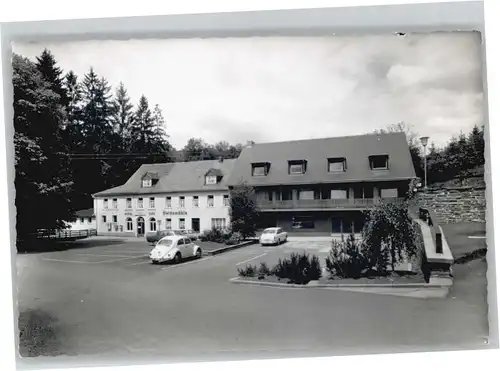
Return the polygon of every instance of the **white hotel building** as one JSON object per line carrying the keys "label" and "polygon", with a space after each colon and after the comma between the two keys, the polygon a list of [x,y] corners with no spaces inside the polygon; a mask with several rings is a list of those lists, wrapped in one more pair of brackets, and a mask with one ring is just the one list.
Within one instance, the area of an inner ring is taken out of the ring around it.
{"label": "white hotel building", "polygon": [[200,231],[210,229],[214,226],[219,227],[229,226],[229,190],[226,182],[235,160],[230,159],[222,160],[216,160],[142,165],[124,185],[113,188],[94,194],[94,209],[96,220],[97,235],[118,235],[141,236],[148,232],[166,229],[182,229]]}

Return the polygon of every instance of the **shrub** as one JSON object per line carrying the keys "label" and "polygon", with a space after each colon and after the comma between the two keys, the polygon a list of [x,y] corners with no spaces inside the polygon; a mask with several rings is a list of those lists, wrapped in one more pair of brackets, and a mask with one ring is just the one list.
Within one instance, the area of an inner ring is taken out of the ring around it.
{"label": "shrub", "polygon": [[278,264],[272,269],[271,273],[280,278],[288,278],[290,283],[306,284],[310,281],[319,279],[321,276],[321,269],[319,259],[313,255],[310,259],[308,254],[302,253],[303,254],[292,253],[289,258],[279,259]]}
{"label": "shrub", "polygon": [[231,231],[227,229],[222,229],[214,227],[212,229],[204,231],[200,238],[201,241],[207,241],[219,243],[223,243],[227,241],[231,236]]}
{"label": "shrub", "polygon": [[230,235],[230,237],[226,240],[226,244],[229,245],[235,245],[239,243],[243,240],[243,238],[240,232],[235,232]]}
{"label": "shrub", "polygon": [[258,271],[259,276],[269,276],[272,274],[271,271],[265,262],[261,262]]}
{"label": "shrub", "polygon": [[358,278],[368,269],[368,262],[363,253],[362,244],[356,240],[354,234],[350,234],[346,241],[332,241],[332,247],[328,256],[325,261],[327,270],[331,277],[354,278]]}
{"label": "shrub", "polygon": [[254,277],[257,273],[257,268],[254,264],[254,266],[250,265],[245,266],[247,267],[240,269],[239,267],[238,270],[238,275],[241,277]]}

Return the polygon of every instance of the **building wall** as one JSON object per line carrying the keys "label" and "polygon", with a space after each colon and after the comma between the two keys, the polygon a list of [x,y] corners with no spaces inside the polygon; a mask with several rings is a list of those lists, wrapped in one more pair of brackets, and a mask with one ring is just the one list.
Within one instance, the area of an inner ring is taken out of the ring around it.
{"label": "building wall", "polygon": [[[342,232],[347,234],[352,231],[351,226],[352,221],[356,220],[356,232],[360,230],[361,226],[362,215],[362,211],[306,211],[302,212],[298,211],[282,211],[278,212],[265,212],[260,215],[260,222],[259,229],[278,226],[282,228],[291,235],[305,235],[326,236]],[[292,227],[294,220],[307,220],[305,219],[314,221],[314,228],[305,228],[297,229]],[[337,222],[338,228],[342,219],[342,229],[333,229],[333,219]]]}
{"label": "building wall", "polygon": [[[229,195],[229,191],[211,191],[209,192],[191,192],[136,196],[102,197],[94,199],[97,222],[97,233],[101,235],[137,235],[138,218],[142,217],[145,222],[145,233],[151,232],[150,219],[155,218],[157,230],[165,229],[167,219],[171,219],[172,229],[180,229],[180,218],[185,220],[185,229],[193,229],[192,218],[200,218],[200,231],[212,228],[212,218],[223,219],[224,225],[229,226],[229,206],[224,205],[224,197]],[[127,218],[132,218],[132,230],[127,230]],[[213,196],[213,207],[208,207],[208,196]],[[193,196],[198,196],[198,208],[193,205]],[[184,207],[180,206],[180,196],[184,196]],[[143,207],[139,208],[138,200],[142,197],[143,201]],[[167,196],[171,197],[171,207],[167,206]],[[154,198],[154,207],[150,206],[150,197]],[[127,198],[131,199],[131,208],[127,203]],[[106,209],[104,199],[107,199],[107,207]],[[108,223],[112,223],[110,232]],[[113,216],[116,216],[116,222],[113,221]],[[116,198],[116,205],[112,202]],[[106,216],[106,222],[102,219]]]}
{"label": "building wall", "polygon": [[69,223],[69,228],[67,229],[74,230],[83,230],[96,229],[96,221],[95,217],[89,218],[86,217],[82,218],[77,218],[76,222]]}
{"label": "building wall", "polygon": [[479,222],[485,222],[486,201],[485,196],[485,187],[466,187],[460,188],[456,188],[434,189],[429,189],[427,192],[421,191],[417,193],[413,202],[418,206],[432,208],[442,223]]}

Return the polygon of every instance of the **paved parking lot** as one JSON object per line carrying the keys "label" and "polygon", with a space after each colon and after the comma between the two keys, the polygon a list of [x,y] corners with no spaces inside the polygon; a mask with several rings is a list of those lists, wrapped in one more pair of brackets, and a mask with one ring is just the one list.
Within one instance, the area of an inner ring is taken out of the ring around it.
{"label": "paved parking lot", "polygon": [[[38,343],[37,354],[62,354],[88,356],[95,360],[99,355],[112,357],[133,356],[149,362],[156,358],[166,361],[224,358],[231,357],[240,358],[287,355],[294,356],[406,351],[410,350],[460,349],[483,346],[487,334],[486,307],[480,292],[475,288],[476,298],[467,297],[457,289],[454,298],[426,300],[383,296],[361,293],[247,286],[231,284],[228,279],[236,276],[238,267],[265,261],[271,266],[287,253],[306,251],[325,257],[330,244],[326,241],[292,241],[276,247],[249,246],[219,255],[184,262],[178,265],[152,265],[146,257],[152,247],[140,240],[108,240],[90,239],[77,248],[65,251],[18,256],[18,302],[23,324],[40,322],[54,332],[49,339]],[[25,356],[30,346],[28,338],[20,350]],[[481,277],[476,277],[475,285],[484,285]],[[464,270],[462,276],[465,281],[468,273]]]}

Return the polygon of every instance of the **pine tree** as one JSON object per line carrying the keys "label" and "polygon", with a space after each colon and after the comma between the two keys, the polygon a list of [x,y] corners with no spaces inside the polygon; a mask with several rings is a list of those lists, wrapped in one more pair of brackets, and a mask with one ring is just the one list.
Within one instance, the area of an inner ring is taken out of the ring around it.
{"label": "pine tree", "polygon": [[42,76],[50,85],[52,91],[59,95],[60,103],[64,106],[66,106],[68,102],[67,92],[64,86],[63,81],[63,73],[62,69],[58,67],[54,56],[49,50],[45,49],[40,56],[36,58],[36,65]]}
{"label": "pine tree", "polygon": [[80,85],[82,98],[81,123],[79,127],[82,140],[81,145],[73,151],[86,157],[74,157],[72,162],[75,179],[75,196],[74,201],[78,208],[87,208],[92,206],[92,194],[113,186],[113,163],[99,159],[99,155],[110,153],[113,149],[113,133],[111,123],[113,108],[113,104],[110,93],[111,88],[105,79],[98,76],[91,67]]}
{"label": "pine tree", "polygon": [[127,91],[123,83],[121,82],[116,90],[115,98],[113,104],[113,113],[112,122],[114,130],[119,136],[119,137],[124,138],[127,143],[124,143],[123,147],[124,149],[128,148],[130,139],[130,135],[133,118],[133,105],[131,101]]}

